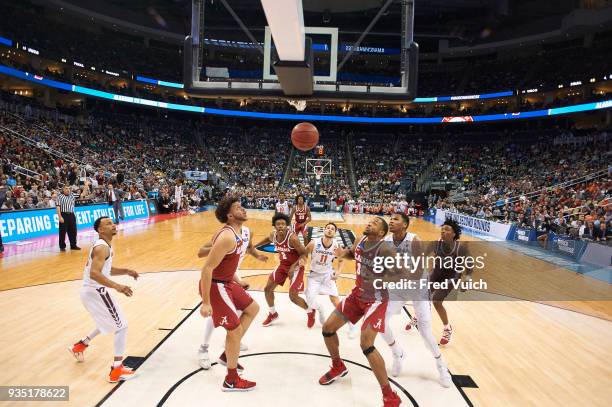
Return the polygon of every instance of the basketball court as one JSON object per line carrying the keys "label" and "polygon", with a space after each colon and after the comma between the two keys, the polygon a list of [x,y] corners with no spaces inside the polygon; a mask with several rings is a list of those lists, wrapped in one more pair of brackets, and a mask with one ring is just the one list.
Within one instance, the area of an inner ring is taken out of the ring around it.
{"label": "basketball court", "polygon": [[[205,401],[212,406],[244,405],[247,394],[223,394],[218,386],[225,369],[216,364],[207,372],[198,367],[197,350],[203,335],[203,320],[199,313],[197,283],[202,262],[196,255],[198,248],[210,238],[219,225],[210,211],[188,216],[161,216],[150,222],[135,221],[123,223],[113,243],[116,266],[136,269],[142,276],[134,283],[121,276],[118,280],[133,287],[134,297],[118,297],[129,322],[127,354],[139,377],[118,386],[105,382],[112,346],[112,336],[98,336],[87,351],[85,363],[77,363],[65,349],[94,326],[79,300],[80,277],[94,233],[85,230],[78,238],[83,251],[60,253],[54,238],[37,239],[17,247],[9,246],[1,264],[3,277],[0,306],[7,311],[0,318],[3,327],[0,382],[15,385],[69,385],[71,400],[57,405],[120,405],[138,400],[139,405],[189,405]],[[455,383],[448,390],[438,385],[435,365],[417,332],[404,332],[411,306],[392,320],[393,329],[407,356],[402,374],[391,383],[407,405],[435,406],[492,405],[549,405],[568,404],[607,405],[612,396],[610,388],[612,346],[608,340],[612,333],[610,301],[557,301],[549,304],[505,298],[484,291],[479,301],[448,302],[447,307],[456,332],[452,344],[442,349]],[[345,327],[339,331],[341,355],[350,370],[348,376],[329,386],[318,386],[317,379],[331,364],[321,336],[321,323],[307,330],[305,313],[289,302],[285,286],[276,297],[280,319],[268,329],[260,326],[266,314],[262,290],[277,259],[271,253],[265,264],[246,257],[241,275],[251,284],[251,293],[262,309],[244,340],[250,348],[241,354],[240,362],[258,386],[248,399],[249,405],[264,405],[270,402],[300,405],[378,405],[379,392],[362,390],[377,386],[356,339],[348,339]],[[367,215],[317,214],[313,226],[323,226],[328,219],[359,236],[368,220]],[[249,225],[255,242],[270,232],[272,211],[249,211]],[[424,220],[414,219],[409,230],[427,239],[438,235],[438,227]],[[348,261],[337,283],[342,294],[347,294],[354,285],[354,265]],[[224,333],[217,329],[211,342],[211,358],[220,354]],[[515,253],[526,272],[540,265],[541,260]],[[389,349],[379,337],[377,345],[388,364],[390,359]],[[434,335],[438,338],[443,328],[434,312],[433,323]],[[592,280],[566,270],[568,281]],[[494,265],[502,277],[511,271],[502,262]],[[592,290],[607,290],[607,283],[593,280]],[[332,305],[320,298],[329,313]]]}

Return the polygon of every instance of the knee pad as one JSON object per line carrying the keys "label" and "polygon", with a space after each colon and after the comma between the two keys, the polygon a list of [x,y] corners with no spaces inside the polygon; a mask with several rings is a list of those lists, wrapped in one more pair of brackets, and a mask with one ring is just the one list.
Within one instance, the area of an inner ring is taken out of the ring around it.
{"label": "knee pad", "polygon": [[363,354],[367,357],[370,353],[374,352],[377,349],[373,346],[371,346],[363,350]]}
{"label": "knee pad", "polygon": [[336,335],[336,333],[334,332],[322,332],[323,337],[332,337]]}

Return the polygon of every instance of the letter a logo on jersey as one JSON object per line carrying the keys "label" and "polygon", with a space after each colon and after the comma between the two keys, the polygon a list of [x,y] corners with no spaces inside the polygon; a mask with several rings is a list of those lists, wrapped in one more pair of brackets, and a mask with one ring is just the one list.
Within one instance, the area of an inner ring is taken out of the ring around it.
{"label": "letter a logo on jersey", "polygon": [[221,321],[220,324],[221,325],[226,325],[228,323],[227,318],[227,316],[223,316]]}
{"label": "letter a logo on jersey", "polygon": [[380,317],[377,322],[373,327],[376,329],[380,329],[382,324],[382,320]]}

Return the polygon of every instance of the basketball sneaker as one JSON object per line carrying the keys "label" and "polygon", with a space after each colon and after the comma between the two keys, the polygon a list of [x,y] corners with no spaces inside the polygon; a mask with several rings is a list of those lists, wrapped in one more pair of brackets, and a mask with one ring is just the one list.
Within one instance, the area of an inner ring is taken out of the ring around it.
{"label": "basketball sneaker", "polygon": [[[227,366],[227,359],[226,354],[224,351],[219,357],[219,363],[224,366]],[[243,366],[238,363],[237,364],[237,371],[241,373],[241,372],[245,371],[244,370]]]}
{"label": "basketball sneaker", "polygon": [[253,390],[256,386],[256,382],[254,382],[243,379],[239,376],[231,382],[227,376],[226,377],[222,386],[222,391],[227,392],[244,392]]}
{"label": "basketball sneaker", "polygon": [[88,346],[81,339],[80,341],[76,343],[71,347],[68,348],[68,351],[74,356],[78,363],[79,362],[83,362],[84,360],[84,352]]}
{"label": "basketball sneaker", "polygon": [[418,322],[416,317],[412,317],[410,322],[406,325],[405,330],[407,331],[411,331],[413,327],[414,328],[418,329],[418,325],[417,324]]}
{"label": "basketball sneaker", "polygon": [[392,391],[392,392],[388,394],[383,396],[383,407],[397,407],[401,406],[402,402],[397,393]]}
{"label": "basketball sneaker", "polygon": [[205,370],[207,370],[211,368],[211,363],[208,352],[208,348],[204,349],[201,346],[198,352],[198,361],[200,366]]}
{"label": "basketball sneaker", "polygon": [[394,377],[398,377],[401,373],[403,365],[404,353],[402,349],[401,354],[397,355],[393,354],[393,361],[391,369],[391,375]]}
{"label": "basketball sneaker", "polygon": [[319,384],[324,385],[329,385],[335,381],[339,378],[346,376],[348,374],[348,370],[342,361],[338,365],[332,366],[330,370],[322,376],[319,380]]}
{"label": "basketball sneaker", "polygon": [[442,346],[446,345],[451,341],[452,333],[452,325],[451,327],[450,324],[448,329],[444,329],[442,338],[440,340],[439,345],[443,345]]}
{"label": "basketball sneaker", "polygon": [[316,311],[314,310],[313,310],[307,313],[308,318],[307,321],[307,326],[308,328],[312,328],[314,326],[315,322],[315,315]]}
{"label": "basketball sneaker", "polygon": [[279,316],[277,312],[273,312],[275,313],[269,313],[267,317],[264,321],[262,325],[265,327],[266,327],[270,326],[273,321],[277,319],[278,319]]}
{"label": "basketball sneaker", "polygon": [[111,369],[108,380],[111,383],[116,383],[120,381],[130,380],[136,376],[135,372],[131,369],[122,364],[115,367],[111,367]]}
{"label": "basketball sneaker", "polygon": [[439,374],[439,381],[442,386],[446,388],[450,387],[452,383],[452,378],[447,367],[445,362],[443,361],[441,357],[440,358],[436,360],[437,370],[438,368]]}

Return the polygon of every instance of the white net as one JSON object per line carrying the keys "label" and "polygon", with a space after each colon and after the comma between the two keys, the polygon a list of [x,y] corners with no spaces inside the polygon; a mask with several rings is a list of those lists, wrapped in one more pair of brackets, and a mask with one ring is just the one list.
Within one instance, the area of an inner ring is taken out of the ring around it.
{"label": "white net", "polygon": [[304,111],[307,105],[307,104],[306,100],[287,100],[288,103],[292,106],[298,111]]}

